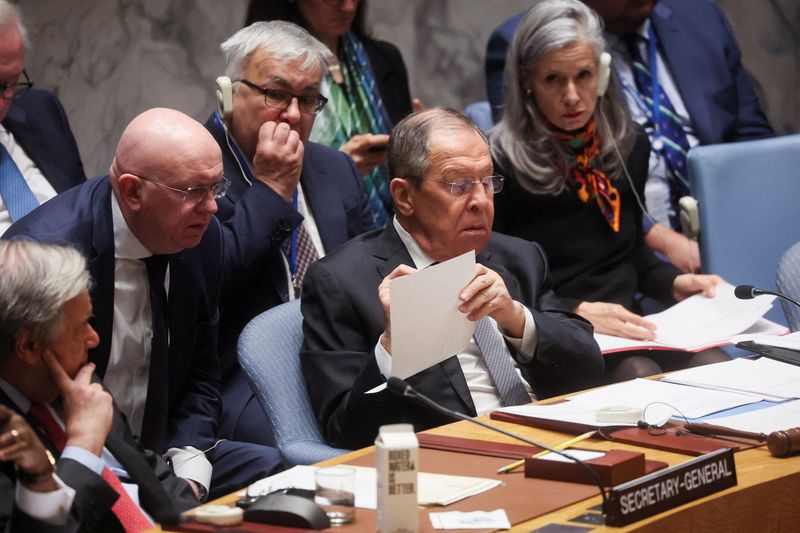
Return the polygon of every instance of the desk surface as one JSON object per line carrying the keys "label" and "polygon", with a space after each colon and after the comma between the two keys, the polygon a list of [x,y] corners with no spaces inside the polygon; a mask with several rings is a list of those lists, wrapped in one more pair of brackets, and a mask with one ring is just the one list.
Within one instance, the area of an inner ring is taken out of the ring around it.
{"label": "desk surface", "polygon": [[[800,456],[778,459],[771,456],[765,446],[735,453],[738,482],[736,486],[635,523],[624,528],[596,527],[568,521],[586,512],[588,508],[601,504],[599,495],[517,525],[512,528],[512,532],[527,533],[549,524],[569,524],[575,526],[593,527],[592,532],[619,531],[672,531],[676,532],[691,531],[740,531],[745,532],[770,531],[800,531]],[[428,433],[485,440],[516,443],[513,439],[468,422],[459,422],[431,430]],[[667,462],[670,466],[689,460],[690,456],[606,441],[593,439],[582,443],[581,447],[602,450],[613,448],[645,452],[647,458]],[[553,445],[567,439],[569,435],[504,422],[492,421],[496,425],[549,445]],[[366,448],[320,463],[324,465],[340,464],[370,453],[373,448]],[[234,494],[212,503],[230,503],[236,499]]]}

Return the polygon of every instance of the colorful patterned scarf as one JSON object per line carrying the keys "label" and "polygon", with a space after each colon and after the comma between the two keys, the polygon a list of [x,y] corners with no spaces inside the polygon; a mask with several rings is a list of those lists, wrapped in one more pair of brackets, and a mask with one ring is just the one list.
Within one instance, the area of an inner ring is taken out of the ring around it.
{"label": "colorful patterned scarf", "polygon": [[554,130],[554,136],[559,142],[564,150],[569,170],[573,178],[577,196],[584,203],[594,199],[607,222],[615,232],[619,232],[621,199],[617,190],[612,184],[607,175],[595,167],[595,158],[598,154],[601,146],[601,140],[597,134],[594,119],[591,119],[583,129],[572,132],[567,132],[559,130]]}
{"label": "colorful patterned scarf", "polygon": [[[311,135],[311,140],[337,149],[347,142],[353,135],[371,133],[386,134],[390,132],[392,125],[379,93],[371,65],[361,42],[353,33],[349,32],[340,39],[341,54],[343,58],[340,65],[344,80],[340,86],[328,75],[323,82],[322,92],[328,95],[329,101],[327,105],[317,117]],[[368,195],[372,217],[377,227],[384,227],[390,215],[394,211],[389,185],[389,180],[385,165],[380,165],[364,177],[365,188]]]}

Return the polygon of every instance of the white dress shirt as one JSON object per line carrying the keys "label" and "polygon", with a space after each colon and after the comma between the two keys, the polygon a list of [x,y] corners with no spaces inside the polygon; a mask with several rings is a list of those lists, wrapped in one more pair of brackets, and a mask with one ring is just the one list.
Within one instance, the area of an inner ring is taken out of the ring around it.
{"label": "white dress shirt", "polygon": [[[310,238],[317,252],[318,258],[324,257],[325,253],[318,228],[315,221],[313,214],[308,206],[301,184],[298,182],[297,189],[298,202],[297,205],[297,211],[305,218],[301,223],[304,227]],[[295,295],[290,266],[287,258],[285,254],[281,254],[283,259],[286,276],[289,300],[295,300]]]}
{"label": "white dress shirt", "polygon": [[[23,149],[16,141],[12,133],[0,123],[0,142],[6,149],[37,200],[41,204],[56,196],[56,191]],[[9,228],[12,223],[9,213],[3,201],[2,197],[0,197],[0,236]]]}
{"label": "white dress shirt", "polygon": [[[456,354],[478,415],[502,407],[499,394],[490,375],[480,349],[473,337],[464,352]],[[519,358],[524,362],[532,360],[538,338],[538,332],[530,310],[520,303],[516,302],[525,311],[525,321],[523,337],[519,339],[502,335],[510,342],[517,352]],[[436,262],[425,253],[411,235],[401,225],[395,216],[392,221],[417,270],[423,269]],[[385,349],[379,339],[374,350],[376,361],[383,377],[391,376],[391,356]],[[512,358],[515,368],[532,400],[536,399],[531,387],[521,374],[517,361]],[[490,318],[495,329],[501,334],[495,321]]]}

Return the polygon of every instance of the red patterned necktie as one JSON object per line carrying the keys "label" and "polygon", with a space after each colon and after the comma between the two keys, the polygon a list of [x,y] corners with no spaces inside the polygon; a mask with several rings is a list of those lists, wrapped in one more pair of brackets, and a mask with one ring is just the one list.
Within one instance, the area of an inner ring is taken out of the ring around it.
{"label": "red patterned necktie", "polygon": [[[152,524],[128,494],[117,475],[107,467],[104,467],[101,475],[104,480],[118,493],[119,497],[112,507],[112,511],[120,522],[127,533],[138,533],[150,528]],[[37,422],[60,453],[66,445],[66,436],[64,431],[44,404],[31,404],[28,415]]]}

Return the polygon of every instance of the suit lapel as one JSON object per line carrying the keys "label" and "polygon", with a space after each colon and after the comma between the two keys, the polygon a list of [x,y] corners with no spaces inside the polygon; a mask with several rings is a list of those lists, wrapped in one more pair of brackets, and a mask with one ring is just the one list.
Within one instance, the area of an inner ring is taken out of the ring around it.
{"label": "suit lapel", "polygon": [[308,209],[312,214],[325,251],[330,251],[340,244],[348,240],[347,229],[347,221],[344,216],[344,210],[340,208],[339,202],[340,194],[335,186],[335,182],[327,177],[325,165],[316,163],[317,152],[313,143],[308,143],[304,153],[303,169],[301,175],[301,182]]}
{"label": "suit lapel", "polygon": [[697,58],[696,40],[686,33],[670,8],[662,3],[657,4],[650,18],[665,60],[688,114],[691,118],[696,134],[704,145],[709,138],[714,138],[713,131],[714,127],[708,108],[705,104],[706,99],[704,93],[708,76],[705,70],[703,61],[686,61],[685,58]]}

